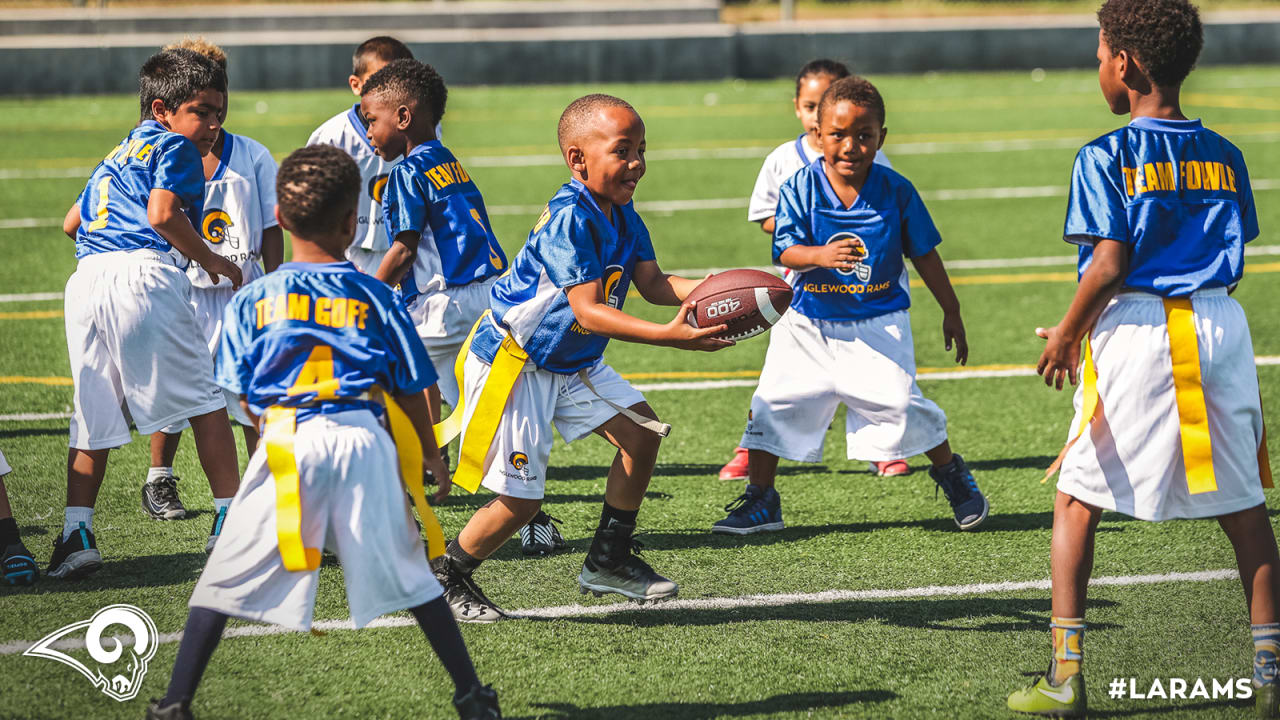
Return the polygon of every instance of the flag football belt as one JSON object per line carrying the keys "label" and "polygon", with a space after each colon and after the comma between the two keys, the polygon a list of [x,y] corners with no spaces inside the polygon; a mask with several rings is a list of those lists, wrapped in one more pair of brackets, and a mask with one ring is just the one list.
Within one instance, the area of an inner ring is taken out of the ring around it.
{"label": "flag football belt", "polygon": [[[1162,298],[1169,339],[1171,365],[1179,423],[1180,442],[1189,493],[1194,495],[1218,490],[1213,464],[1211,439],[1203,390],[1198,344],[1191,297]],[[1055,460],[1047,470],[1043,482],[1057,472],[1067,452],[1086,431],[1096,415],[1099,402],[1096,368],[1092,356],[1089,331],[1085,339],[1082,378],[1082,400],[1080,424]],[[1257,459],[1262,486],[1267,489],[1274,486],[1266,443],[1264,423]]]}
{"label": "flag football belt", "polygon": [[[271,406],[265,412],[262,441],[265,445],[268,467],[274,479],[276,494],[277,539],[284,568],[293,572],[314,570],[320,566],[321,549],[305,547],[301,535],[300,483],[294,449],[297,407]],[[426,498],[423,477],[423,462],[421,442],[409,418],[389,394],[376,386],[367,392],[350,398],[334,397],[323,398],[324,402],[369,401],[380,405],[386,410],[386,422],[396,448],[401,479],[418,511],[426,539],[428,559],[433,559],[443,554],[445,549],[443,532]],[[314,406],[323,400],[318,399],[301,407]]]}
{"label": "flag football belt", "polygon": [[[470,418],[459,454],[458,465],[453,475],[453,483],[473,494],[479,489],[484,470],[484,464],[514,386],[529,360],[528,354],[508,332],[504,337],[497,351]],[[464,366],[476,332],[482,323],[491,317],[492,311],[487,309],[473,326],[455,361],[454,371],[459,391],[459,402],[448,417],[433,427],[438,446],[444,447],[464,430],[465,404]],[[618,405],[600,395],[587,377],[588,373],[586,369],[578,371],[577,375],[588,389],[615,410],[639,425],[663,437],[669,434],[670,426]]]}

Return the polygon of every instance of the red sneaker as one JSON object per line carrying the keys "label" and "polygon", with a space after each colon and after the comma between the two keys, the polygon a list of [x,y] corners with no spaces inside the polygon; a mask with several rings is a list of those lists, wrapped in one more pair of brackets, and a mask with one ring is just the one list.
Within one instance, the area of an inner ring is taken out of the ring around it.
{"label": "red sneaker", "polygon": [[723,480],[744,479],[748,478],[748,452],[745,448],[739,447],[735,449],[735,455],[727,464],[723,466],[719,472],[719,479]]}
{"label": "red sneaker", "polygon": [[872,471],[879,476],[890,477],[903,476],[908,475],[912,472],[910,467],[905,460],[893,460],[884,462],[874,462],[870,463]]}

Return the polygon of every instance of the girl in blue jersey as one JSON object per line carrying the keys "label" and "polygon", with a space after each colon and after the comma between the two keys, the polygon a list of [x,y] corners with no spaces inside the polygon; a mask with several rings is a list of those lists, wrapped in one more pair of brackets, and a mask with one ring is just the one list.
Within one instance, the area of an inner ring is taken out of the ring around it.
{"label": "girl in blue jersey", "polygon": [[783,529],[779,494],[774,488],[778,457],[813,463],[821,459],[824,437],[838,405],[845,404],[848,458],[882,463],[924,453],[933,464],[930,474],[947,495],[958,527],[969,531],[987,519],[988,505],[962,458],[952,452],[947,439],[945,414],[918,389],[908,308],[911,302],[903,256],[910,259],[942,309],[946,348],[956,347],[956,361],[965,363],[968,351],[958,302],[935,247],[942,241],[916,190],[902,175],[873,161],[884,140],[884,103],[875,87],[863,78],[849,77],[833,82],[821,98],[818,111],[824,155],[782,184],[773,238],[773,260],[792,269],[793,301],[790,311],[775,325],[741,445],[749,449],[749,482],[744,493],[726,508],[729,516],[713,525],[712,532],[742,534]]}

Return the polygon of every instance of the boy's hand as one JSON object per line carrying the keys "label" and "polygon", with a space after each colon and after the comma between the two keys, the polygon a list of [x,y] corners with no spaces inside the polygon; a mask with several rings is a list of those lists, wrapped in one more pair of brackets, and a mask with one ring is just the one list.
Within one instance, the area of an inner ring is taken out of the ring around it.
{"label": "boy's hand", "polygon": [[242,275],[239,267],[222,256],[211,253],[209,258],[201,263],[215,285],[219,283],[219,276],[226,276],[231,283],[233,289],[238,289],[242,283]]}
{"label": "boy's hand", "polygon": [[943,322],[943,331],[945,348],[948,352],[955,346],[955,361],[962,365],[967,365],[968,351],[965,329],[961,316],[957,311],[953,313],[944,313]]}
{"label": "boy's hand", "polygon": [[423,457],[424,469],[438,489],[430,497],[435,505],[441,502],[451,493],[452,485],[451,478],[442,458],[437,454],[435,458]]}
{"label": "boy's hand", "polygon": [[686,316],[695,307],[693,303],[686,302],[681,305],[675,316],[666,326],[668,345],[681,349],[706,351],[710,352],[734,345],[733,341],[712,336],[727,329],[726,325],[722,324],[706,328],[695,328],[687,323]]}
{"label": "boy's hand", "polygon": [[1058,390],[1063,390],[1064,379],[1068,379],[1071,385],[1077,385],[1077,370],[1080,359],[1080,350],[1079,343],[1069,343],[1060,331],[1059,326],[1048,328],[1036,328],[1036,335],[1048,341],[1037,365],[1037,373],[1043,377],[1045,384]]}
{"label": "boy's hand", "polygon": [[854,253],[854,249],[857,245],[854,240],[847,238],[824,245],[817,249],[816,264],[821,267],[839,270],[851,270],[858,259]]}

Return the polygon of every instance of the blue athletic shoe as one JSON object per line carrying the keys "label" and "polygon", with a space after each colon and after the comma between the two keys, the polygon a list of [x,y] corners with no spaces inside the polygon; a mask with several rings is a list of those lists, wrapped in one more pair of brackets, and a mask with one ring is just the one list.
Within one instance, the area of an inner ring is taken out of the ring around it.
{"label": "blue athletic shoe", "polygon": [[763,490],[753,485],[748,484],[744,493],[731,503],[725,506],[728,516],[714,524],[710,530],[714,533],[744,535],[759,532],[782,530],[784,526],[780,505],[780,496],[773,487]]}
{"label": "blue athletic shoe", "polygon": [[212,552],[221,534],[228,510],[225,506],[216,510],[213,523],[206,546],[205,551],[208,554]]}
{"label": "blue athletic shoe", "polygon": [[941,468],[931,468],[929,472],[931,477],[944,492],[952,508],[955,522],[961,530],[969,530],[975,528],[984,522],[988,516],[989,506],[988,501],[979,489],[972,474],[960,454],[954,454],[952,462]]}
{"label": "blue athletic shoe", "polygon": [[3,554],[3,576],[6,582],[11,585],[29,585],[35,582],[39,575],[38,568],[30,552],[19,540],[5,548]]}

